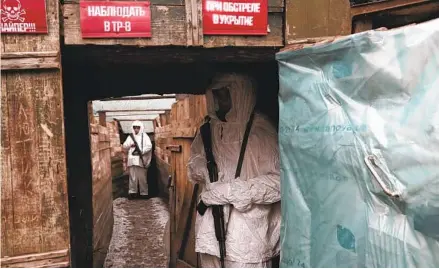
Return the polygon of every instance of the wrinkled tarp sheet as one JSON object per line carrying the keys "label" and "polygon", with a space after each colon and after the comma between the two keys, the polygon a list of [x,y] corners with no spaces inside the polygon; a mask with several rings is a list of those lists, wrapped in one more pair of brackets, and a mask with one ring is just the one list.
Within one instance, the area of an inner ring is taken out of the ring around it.
{"label": "wrinkled tarp sheet", "polygon": [[[390,31],[371,31],[352,35],[330,44],[306,48],[302,50],[281,52],[276,55],[279,65],[280,87],[279,99],[280,109],[279,139],[281,159],[282,201],[281,267],[439,267],[439,20]],[[370,170],[364,160],[368,155],[373,159]]]}

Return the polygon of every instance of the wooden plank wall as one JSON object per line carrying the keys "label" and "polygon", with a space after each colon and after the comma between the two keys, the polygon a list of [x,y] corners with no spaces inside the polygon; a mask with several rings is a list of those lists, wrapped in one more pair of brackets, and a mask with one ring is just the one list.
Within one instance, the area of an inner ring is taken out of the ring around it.
{"label": "wooden plank wall", "polygon": [[[402,0],[380,1],[371,1],[367,4],[357,5],[351,6],[350,0],[285,0],[285,45],[304,43],[308,39],[317,38],[324,39],[328,37],[349,35],[353,33],[357,33],[370,30],[374,28],[385,26],[398,27],[412,23],[417,23],[437,17],[437,13],[439,9],[439,4],[437,1],[421,0]],[[388,25],[375,26],[373,21]],[[309,43],[314,43],[311,39]]]}
{"label": "wooden plank wall", "polygon": [[[110,144],[110,151],[112,167],[112,177],[117,177],[122,175],[126,169],[126,161],[127,157],[125,152],[123,151],[122,146],[120,142],[120,138],[117,121],[112,121],[110,122],[106,122],[106,125],[108,133]],[[99,124],[100,120],[99,116],[93,116],[93,114],[90,114],[90,124]]]}
{"label": "wooden plank wall", "polygon": [[93,267],[102,267],[109,245],[111,239],[113,224],[113,209],[112,204],[113,200],[112,179],[112,170],[111,153],[112,149],[110,139],[109,128],[96,124],[90,124],[90,139],[92,166],[93,212]]}
{"label": "wooden plank wall", "polygon": [[59,32],[59,1],[46,0],[48,34],[1,34],[1,166],[1,258],[0,262],[2,267],[65,267],[70,265],[70,240],[66,167],[64,138],[63,97],[59,56],[60,49]]}
{"label": "wooden plank wall", "polygon": [[304,38],[323,37],[341,35],[347,35],[351,34],[352,22],[350,14],[350,5],[349,0],[285,0],[285,15],[286,19],[285,26],[285,35],[286,45],[291,44],[296,41]]}
{"label": "wooden plank wall", "polygon": [[106,122],[106,127],[108,131],[109,140],[110,144],[110,155],[112,158],[115,157],[122,155],[123,149],[122,151],[122,146],[120,142],[119,132],[117,123],[116,121],[112,121],[110,122]]}
{"label": "wooden plank wall", "polygon": [[[171,171],[172,179],[170,195],[171,218],[171,266],[175,266],[179,267],[188,265],[198,267],[198,258],[195,252],[195,236],[194,232],[195,216],[195,211],[190,212],[190,205],[193,194],[194,188],[193,184],[187,179],[187,165],[190,154],[190,147],[197,131],[207,113],[205,95],[189,95],[174,103],[169,114],[162,114],[156,120],[155,130],[156,144],[156,158],[161,159],[166,159]],[[193,216],[187,244],[184,248],[184,256],[177,258],[181,249],[183,234],[189,214]]]}

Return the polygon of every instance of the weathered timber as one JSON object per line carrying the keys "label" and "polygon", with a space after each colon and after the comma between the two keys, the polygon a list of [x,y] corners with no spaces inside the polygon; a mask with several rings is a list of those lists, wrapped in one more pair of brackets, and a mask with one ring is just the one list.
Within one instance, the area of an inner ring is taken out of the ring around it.
{"label": "weathered timber", "polygon": [[[391,28],[434,18],[435,8],[437,8],[437,1],[423,0],[399,0],[375,1],[368,3],[351,6],[348,0],[286,0],[286,26],[285,31],[286,45],[291,44],[297,39],[312,37],[347,35],[385,26]],[[405,15],[398,17],[397,13]]]}
{"label": "weathered timber", "polygon": [[157,167],[157,179],[159,182],[159,187],[161,191],[162,192],[167,196],[169,195],[168,184],[169,184],[168,180],[171,173],[170,164],[165,162],[160,156],[159,157],[155,151],[155,155]]}
{"label": "weathered timber", "polygon": [[59,37],[60,33],[59,28],[60,28],[59,17],[59,2],[51,0],[52,1],[46,1],[46,10],[47,18],[48,34],[28,35],[30,34],[9,34],[1,33],[1,53],[15,53],[22,52],[26,53],[33,52],[59,52]]}
{"label": "weathered timber", "polygon": [[65,45],[84,45],[88,44],[105,45],[149,46],[160,46],[175,45],[186,46],[186,23],[185,6],[151,5],[151,24],[152,38],[146,38],[114,39],[82,39],[80,25],[79,4],[63,4],[64,30]]}
{"label": "weathered timber", "polygon": [[[178,6],[183,6],[185,5],[185,1],[183,0],[151,0],[151,5],[159,5]],[[268,6],[271,7],[283,7],[284,5],[284,1],[282,0],[268,0]],[[80,0],[65,0],[64,3],[65,4],[79,4]],[[121,0],[124,1],[126,1],[125,0]]]}
{"label": "weathered timber", "polygon": [[341,35],[346,35],[351,33],[351,28],[350,5],[348,0],[286,0],[286,10],[285,35],[286,43],[288,44],[297,39],[326,36]]}
{"label": "weathered timber", "polygon": [[105,111],[99,111],[98,114],[99,119],[99,123],[101,126],[105,126],[106,124],[106,115]]}
{"label": "weathered timber", "polygon": [[50,72],[39,71],[35,72],[2,72],[2,127],[8,128],[2,130],[2,165],[3,169],[2,186],[2,258],[49,252],[69,248],[69,232],[66,178],[65,153],[63,131],[63,116],[61,84],[59,70]]}
{"label": "weathered timber", "polygon": [[155,119],[148,118],[144,119],[146,118],[141,119],[143,118],[137,119],[138,118],[134,119],[118,119],[120,118],[116,119],[121,122],[128,121],[137,121],[135,120],[140,121],[152,121]]}
{"label": "weathered timber", "polygon": [[355,6],[351,8],[351,16],[353,17],[355,16],[369,14],[379,12],[386,11],[394,9],[398,9],[415,5],[424,4],[431,2],[433,1],[429,0],[392,0],[390,1],[386,1],[370,3],[362,5]]}
{"label": "weathered timber", "polygon": [[60,67],[59,54],[57,51],[52,51],[50,52],[7,52],[1,54],[1,70],[7,70],[30,69],[45,69],[58,68]]}
{"label": "weathered timber", "polygon": [[114,123],[107,123],[105,122],[98,125],[90,124],[90,139],[92,164],[93,216],[93,267],[102,267],[111,238],[113,223],[113,218],[112,203],[113,199],[112,180],[112,162],[111,158],[112,148],[118,144],[110,140],[118,141],[118,133],[111,127],[115,127]]}
{"label": "weathered timber", "polygon": [[[48,34],[1,34],[1,88],[2,102],[1,111],[2,125],[1,144],[2,148],[1,231],[1,266],[32,267],[69,266],[69,223],[64,136],[63,106],[61,76],[59,61],[60,44],[59,37],[59,1],[46,1],[46,9],[48,30]],[[46,256],[61,251],[63,255],[51,258]],[[40,70],[49,68],[55,70]]]}
{"label": "weathered timber", "polygon": [[[161,5],[178,6],[184,6],[184,0],[152,0],[150,1],[151,5]],[[64,4],[79,4],[80,0],[64,0]],[[120,1],[131,1],[129,0],[117,0]]]}
{"label": "weathered timber", "polygon": [[[206,101],[204,95],[187,95],[181,97],[177,102],[173,104],[170,112],[160,115],[161,127],[155,127],[155,144],[156,146],[155,155],[163,166],[162,159],[166,163],[170,165],[170,173],[172,177],[170,184],[170,193],[169,191],[171,212],[170,221],[170,267],[198,267],[198,256],[195,250],[195,220],[196,214],[195,210],[190,211],[191,200],[193,196],[194,186],[187,177],[187,166],[190,155],[190,148],[194,137],[198,128],[203,121],[204,117],[207,113]],[[186,225],[188,216],[192,216],[192,221],[189,228],[188,237],[184,239]],[[184,253],[179,252],[184,249]]]}
{"label": "weathered timber", "polygon": [[283,46],[283,14],[284,4],[283,0],[269,0],[269,27],[270,31],[267,36],[203,36],[202,17],[202,10],[201,1],[193,0],[185,0],[183,6],[179,5],[153,3],[151,7],[152,38],[109,39],[83,39],[81,36],[80,25],[79,4],[75,1],[66,2],[63,6],[64,28],[65,45],[84,45],[88,44],[103,45],[120,45],[144,47],[151,46],[203,46],[208,48],[234,46],[249,47],[279,47]]}
{"label": "weathered timber", "polygon": [[107,112],[106,114],[107,118],[125,116],[156,116],[156,117],[162,113],[164,113],[164,110],[160,111],[154,112],[143,112],[137,111],[129,113],[127,112],[123,113],[117,112]]}
{"label": "weathered timber", "polygon": [[207,48],[213,48],[234,46],[239,47],[281,47],[284,45],[283,36],[283,13],[268,13],[268,23],[269,31],[268,35],[264,36],[204,36],[204,42],[203,46]]}
{"label": "weathered timber", "polygon": [[202,1],[192,0],[185,0],[186,18],[186,24],[187,46],[203,46],[203,37],[202,16],[202,11],[201,4],[197,3]]}
{"label": "weathered timber", "polygon": [[154,96],[139,96],[121,97],[115,97],[102,99],[99,101],[108,101],[127,100],[146,100],[165,99],[173,99],[177,96],[174,94],[164,94],[166,95]]}
{"label": "weathered timber", "polygon": [[[110,67],[120,68],[130,62],[131,66],[123,69],[130,69],[134,63],[145,67],[153,65],[156,70],[160,69],[160,65],[172,63],[173,64],[177,63],[182,73],[191,73],[184,76],[191,79],[193,75],[197,75],[200,79],[204,78],[198,75],[199,72],[208,72],[209,70],[193,70],[184,69],[183,64],[192,65],[196,63],[213,63],[226,64],[235,63],[239,64],[254,63],[264,63],[268,61],[275,61],[275,54],[280,47],[232,47],[210,48],[209,49],[198,47],[152,47],[114,46],[109,45],[105,46],[66,46],[62,56],[63,62],[67,62],[77,64],[91,65],[106,69]],[[179,86],[177,85],[166,85],[153,91],[161,92],[165,89],[171,89]],[[105,79],[113,79],[110,77],[105,75]],[[171,84],[171,82],[165,81],[161,83]],[[128,72],[123,70],[117,73],[123,73]],[[144,88],[142,84],[143,89],[139,93],[144,93]],[[176,84],[185,85],[180,82]],[[107,56],[112,54],[112,58]],[[187,90],[183,91],[178,92],[188,92]],[[181,77],[184,75],[177,75]],[[81,57],[76,56],[81,55]]]}
{"label": "weathered timber", "polygon": [[152,111],[156,111],[158,112],[170,110],[165,108],[157,109],[150,109],[146,108],[144,109],[130,109],[132,110],[127,109],[113,110],[102,110],[98,111],[98,113],[101,112],[105,113],[108,112],[135,112],[146,111],[144,112]]}
{"label": "weathered timber", "polygon": [[1,261],[1,266],[4,268],[12,267],[16,268],[25,267],[35,267],[39,268],[52,267],[68,267],[69,263],[69,249],[61,250],[43,253],[31,254],[19,256],[2,258]]}

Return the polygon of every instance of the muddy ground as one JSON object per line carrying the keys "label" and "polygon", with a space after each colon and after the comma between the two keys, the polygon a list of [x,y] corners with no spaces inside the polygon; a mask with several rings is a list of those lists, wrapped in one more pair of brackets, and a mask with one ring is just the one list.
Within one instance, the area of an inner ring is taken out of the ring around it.
{"label": "muddy ground", "polygon": [[163,238],[165,225],[169,217],[168,207],[165,201],[160,198],[152,198],[148,200],[129,200],[125,198],[118,198],[113,202],[114,216],[114,220],[113,235],[105,262],[104,267],[109,268],[140,268],[144,267],[149,268],[164,268],[168,267],[168,258],[165,252]]}

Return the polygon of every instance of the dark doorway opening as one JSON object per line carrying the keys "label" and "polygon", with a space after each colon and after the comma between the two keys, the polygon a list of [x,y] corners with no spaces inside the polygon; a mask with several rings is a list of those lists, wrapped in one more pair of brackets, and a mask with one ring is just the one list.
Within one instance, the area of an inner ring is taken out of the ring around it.
{"label": "dark doorway opening", "polygon": [[277,63],[274,61],[274,49],[257,50],[247,49],[200,49],[196,52],[192,49],[160,49],[156,48],[140,49],[122,49],[118,47],[100,47],[94,46],[76,47],[62,46],[62,62],[66,148],[71,244],[71,261],[72,267],[93,267],[93,221],[92,198],[92,169],[91,165],[88,111],[87,103],[91,100],[97,100],[110,97],[118,97],[142,94],[203,94],[215,72],[228,71],[247,73],[255,77],[258,83],[258,109],[268,116],[277,124],[278,118],[278,105],[277,101],[278,83]]}

